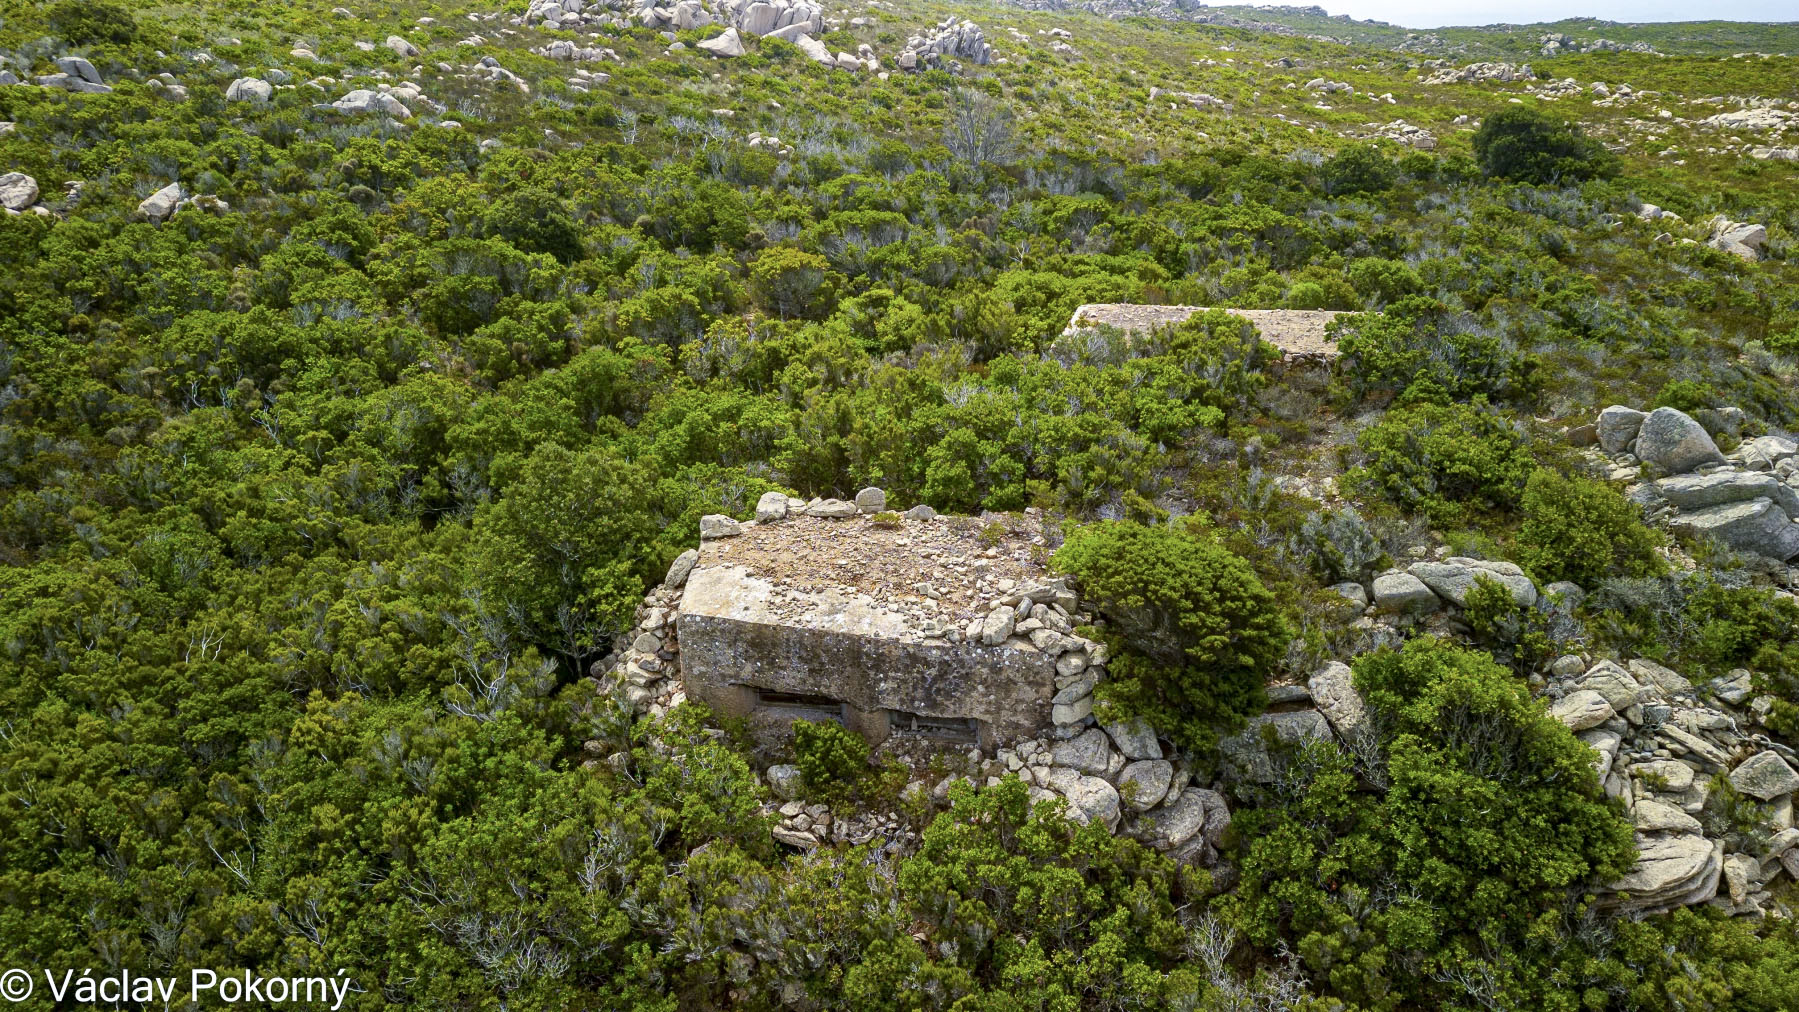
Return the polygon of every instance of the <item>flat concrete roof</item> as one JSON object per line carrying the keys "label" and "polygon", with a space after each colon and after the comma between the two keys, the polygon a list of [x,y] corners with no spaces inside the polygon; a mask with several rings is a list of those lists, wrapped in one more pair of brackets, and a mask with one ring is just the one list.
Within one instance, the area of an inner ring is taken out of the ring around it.
{"label": "flat concrete roof", "polygon": [[[1337,353],[1335,342],[1326,337],[1325,328],[1341,311],[1323,310],[1245,309],[1231,308],[1224,310],[1255,325],[1264,340],[1291,356],[1334,357]],[[1126,304],[1087,304],[1077,308],[1064,333],[1071,333],[1083,327],[1107,325],[1119,328],[1129,334],[1146,333],[1156,328],[1182,322],[1196,314],[1206,312],[1209,307]]]}
{"label": "flat concrete roof", "polygon": [[739,536],[703,541],[681,605],[682,611],[751,622],[898,639],[921,639],[986,615],[996,601],[1018,587],[1047,580],[1047,550],[1033,543],[1040,530],[1034,517],[996,520],[1005,533],[997,537],[985,533],[994,519],[940,516],[928,521],[903,520],[890,528],[866,517],[830,518],[791,516],[775,523],[745,523]]}

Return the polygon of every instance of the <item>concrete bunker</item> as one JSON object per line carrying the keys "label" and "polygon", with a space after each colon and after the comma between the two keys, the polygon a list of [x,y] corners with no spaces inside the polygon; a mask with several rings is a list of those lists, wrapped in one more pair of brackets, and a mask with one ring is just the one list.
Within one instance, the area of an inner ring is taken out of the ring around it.
{"label": "concrete bunker", "polygon": [[[897,735],[942,746],[977,746],[987,751],[1038,734],[1053,721],[1065,680],[1058,675],[1058,657],[1086,643],[1071,634],[1074,595],[1046,569],[1048,551],[1035,516],[873,518],[861,513],[847,516],[800,515],[718,528],[730,533],[703,541],[682,593],[677,615],[681,671],[687,692],[724,715],[746,718],[756,739],[771,747],[788,737],[794,720],[835,720],[877,745]],[[796,513],[809,505],[795,499]]]}

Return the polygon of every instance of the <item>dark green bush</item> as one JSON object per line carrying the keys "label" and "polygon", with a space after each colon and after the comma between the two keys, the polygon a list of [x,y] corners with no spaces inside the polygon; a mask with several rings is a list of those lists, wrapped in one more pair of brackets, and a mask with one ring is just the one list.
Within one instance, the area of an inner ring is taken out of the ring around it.
{"label": "dark green bush", "polygon": [[105,44],[127,45],[136,40],[139,34],[138,26],[129,10],[121,6],[101,0],[60,0],[50,8],[48,16],[52,29],[71,45],[82,46]]}
{"label": "dark green bush", "polygon": [[1520,400],[1533,395],[1541,385],[1540,362],[1501,334],[1451,317],[1444,305],[1424,296],[1405,294],[1420,282],[1412,272],[1359,266],[1367,260],[1351,266],[1351,279],[1358,291],[1393,300],[1382,313],[1344,315],[1332,321],[1328,330],[1338,338],[1340,355],[1336,368],[1348,380],[1344,387],[1353,398],[1395,397],[1401,400],[1460,400],[1483,395],[1494,401]]}
{"label": "dark green bush", "polygon": [[1053,558],[1054,565],[1075,577],[1085,598],[1107,621],[1106,639],[1113,654],[1103,696],[1126,716],[1143,718],[1164,733],[1198,750],[1208,747],[1219,730],[1231,730],[1262,707],[1264,680],[1293,637],[1279,604],[1246,561],[1205,538],[1180,530],[1115,520],[1076,530]]}
{"label": "dark green bush", "polygon": [[1519,530],[1517,559],[1542,582],[1571,581],[1589,589],[1604,577],[1656,575],[1666,567],[1655,551],[1664,539],[1643,523],[1638,508],[1608,484],[1580,476],[1565,476],[1544,467],[1531,473],[1519,505],[1524,520]]}
{"label": "dark green bush", "polygon": [[1463,975],[1484,980],[1501,1008],[1537,1007],[1547,963],[1563,958],[1590,884],[1615,878],[1636,858],[1630,824],[1605,797],[1591,771],[1591,751],[1548,713],[1511,674],[1483,653],[1427,637],[1358,659],[1354,678],[1368,705],[1374,738],[1351,753],[1326,742],[1304,749],[1267,804],[1236,815],[1241,885],[1221,905],[1253,942],[1289,939],[1314,979],[1328,980],[1334,993],[1370,1008],[1461,1008]]}
{"label": "dark green bush", "polygon": [[1584,136],[1578,126],[1529,107],[1520,106],[1501,109],[1486,118],[1472,140],[1481,171],[1487,176],[1545,185],[1608,177],[1617,171],[1616,159],[1598,142]]}
{"label": "dark green bush", "polygon": [[865,739],[834,721],[811,722],[797,719],[793,724],[795,763],[808,786],[821,789],[842,788],[852,785],[869,771],[870,749]]}
{"label": "dark green bush", "polygon": [[1469,519],[1471,512],[1505,512],[1516,508],[1535,465],[1523,435],[1506,418],[1483,403],[1446,405],[1424,404],[1396,409],[1357,437],[1364,462],[1345,476],[1348,484],[1422,514],[1440,526],[1451,526]]}
{"label": "dark green bush", "polygon": [[1398,168],[1372,144],[1357,144],[1344,148],[1323,164],[1321,171],[1325,192],[1333,196],[1346,194],[1377,193],[1390,189],[1397,180]]}

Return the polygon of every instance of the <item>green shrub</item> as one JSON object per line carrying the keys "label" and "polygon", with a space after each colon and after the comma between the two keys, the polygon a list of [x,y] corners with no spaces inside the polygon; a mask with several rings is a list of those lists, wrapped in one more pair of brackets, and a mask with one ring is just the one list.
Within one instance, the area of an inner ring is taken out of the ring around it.
{"label": "green shrub", "polygon": [[1423,404],[1397,409],[1357,436],[1364,463],[1345,477],[1349,484],[1422,514],[1440,526],[1452,526],[1467,520],[1470,512],[1508,511],[1516,507],[1536,466],[1522,434],[1500,414],[1479,402],[1449,405]]}
{"label": "green shrub", "polygon": [[1344,148],[1323,164],[1321,171],[1325,192],[1333,196],[1346,194],[1377,193],[1390,189],[1397,179],[1398,169],[1372,144],[1357,144]]}
{"label": "green shrub", "polygon": [[1473,137],[1473,145],[1481,170],[1486,176],[1547,185],[1611,176],[1617,172],[1616,160],[1596,141],[1583,136],[1578,126],[1527,106],[1505,108],[1488,116]]}
{"label": "green shrub", "polygon": [[1498,332],[1452,320],[1445,306],[1424,296],[1404,294],[1420,281],[1411,272],[1352,266],[1351,277],[1358,291],[1394,300],[1381,314],[1347,314],[1332,320],[1326,331],[1337,339],[1340,355],[1335,368],[1346,378],[1345,388],[1353,398],[1396,397],[1401,401],[1460,400],[1482,395],[1494,400],[1519,400],[1533,395],[1541,386],[1540,363],[1536,356],[1522,351]]}
{"label": "green shrub", "polygon": [[807,786],[821,789],[840,788],[852,785],[869,771],[870,748],[864,738],[833,721],[811,722],[797,719],[793,724],[795,761]]}
{"label": "green shrub", "polygon": [[1332,993],[1368,1008],[1462,1008],[1464,976],[1484,980],[1496,1008],[1536,1008],[1549,962],[1565,958],[1589,886],[1624,873],[1636,856],[1631,825],[1605,797],[1591,771],[1592,752],[1486,654],[1427,637],[1359,658],[1354,681],[1366,700],[1374,736],[1351,752],[1329,742],[1304,748],[1267,805],[1239,810],[1234,825],[1242,884],[1219,903],[1233,923],[1258,945],[1287,939],[1312,976],[1330,981]]}
{"label": "green shrub", "polygon": [[1564,476],[1545,467],[1531,473],[1519,506],[1524,519],[1517,536],[1519,561],[1542,582],[1571,581],[1589,589],[1603,578],[1619,576],[1652,576],[1666,568],[1656,549],[1662,542],[1660,534],[1643,524],[1638,508],[1608,484],[1580,476]]}
{"label": "green shrub", "polygon": [[1549,634],[1547,616],[1536,608],[1519,605],[1511,591],[1496,579],[1484,573],[1476,576],[1474,586],[1467,595],[1462,610],[1462,617],[1471,630],[1475,642],[1492,652],[1496,658],[1508,661],[1520,672],[1527,672],[1552,655],[1555,644]]}
{"label": "green shrub", "polygon": [[1691,413],[1717,406],[1719,399],[1717,392],[1709,383],[1694,379],[1673,379],[1664,384],[1655,397],[1652,407],[1671,407],[1684,412]]}
{"label": "green shrub", "polygon": [[1076,530],[1056,553],[1052,564],[1075,577],[1086,601],[1109,623],[1105,636],[1113,656],[1102,694],[1127,717],[1138,717],[1195,750],[1209,748],[1219,730],[1231,730],[1262,707],[1265,679],[1293,636],[1279,604],[1246,561],[1209,540],[1184,531],[1115,520]]}
{"label": "green shrub", "polygon": [[138,25],[128,9],[102,0],[60,0],[50,8],[48,16],[52,29],[71,45],[84,46],[104,44],[127,45],[136,40],[139,34]]}

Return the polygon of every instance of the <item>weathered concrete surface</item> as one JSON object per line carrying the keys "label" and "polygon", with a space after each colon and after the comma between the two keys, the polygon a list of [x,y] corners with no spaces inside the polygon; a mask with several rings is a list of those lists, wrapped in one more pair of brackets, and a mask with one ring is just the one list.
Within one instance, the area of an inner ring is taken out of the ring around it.
{"label": "weathered concrete surface", "polygon": [[[743,537],[705,543],[686,583],[678,614],[682,672],[688,691],[724,713],[746,715],[757,708],[757,690],[825,697],[847,704],[846,723],[877,742],[887,735],[887,709],[928,717],[979,720],[983,747],[1033,736],[1050,723],[1057,677],[1054,659],[1019,636],[988,646],[957,632],[970,616],[984,614],[1007,581],[1037,576],[1012,555],[988,558],[979,547],[963,560],[946,547],[946,520],[910,524],[896,533],[857,521],[802,520],[776,526],[748,526]],[[883,585],[879,573],[909,565],[912,573],[942,573],[927,586],[936,598],[910,587]],[[823,530],[831,548],[822,554],[807,544]],[[759,714],[781,718],[780,706]]]}
{"label": "weathered concrete surface", "polygon": [[[1329,310],[1265,310],[1227,309],[1230,313],[1255,325],[1264,340],[1291,356],[1334,357],[1337,353],[1335,342],[1326,337],[1325,328],[1340,312]],[[1088,304],[1077,307],[1065,332],[1072,332],[1082,327],[1112,326],[1131,334],[1146,333],[1155,328],[1185,321],[1193,315],[1207,311],[1208,307],[1125,304]]]}

